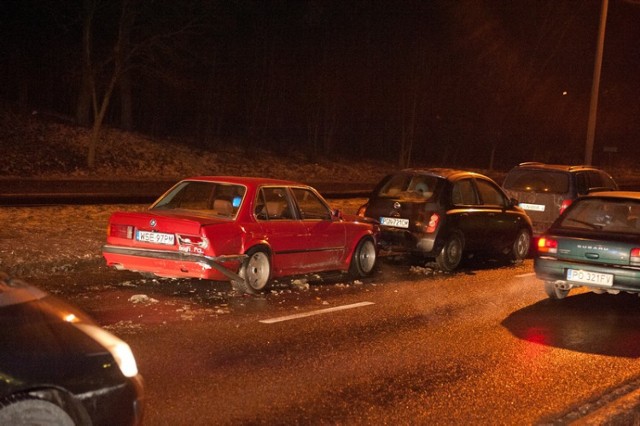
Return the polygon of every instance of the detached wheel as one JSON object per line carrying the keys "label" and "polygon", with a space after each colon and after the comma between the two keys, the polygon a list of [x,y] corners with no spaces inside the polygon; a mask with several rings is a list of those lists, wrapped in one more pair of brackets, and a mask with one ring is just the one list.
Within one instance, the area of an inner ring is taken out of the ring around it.
{"label": "detached wheel", "polygon": [[353,277],[365,277],[370,275],[374,269],[377,257],[375,243],[369,238],[363,238],[358,243],[352,257],[349,272]]}
{"label": "detached wheel", "polygon": [[544,284],[545,291],[549,298],[555,300],[559,300],[564,299],[568,295],[570,290],[566,290],[558,288],[553,281],[545,281]]}
{"label": "detached wheel", "polygon": [[437,267],[444,272],[451,272],[455,270],[461,262],[463,250],[463,242],[462,237],[456,233],[451,235],[438,255],[437,254],[436,261]]}
{"label": "detached wheel", "polygon": [[523,262],[526,258],[529,252],[531,241],[531,236],[527,229],[520,229],[514,241],[510,252],[509,259],[512,264],[519,264]]}
{"label": "detached wheel", "polygon": [[52,425],[59,426],[73,426],[76,424],[69,415],[60,407],[50,402],[33,398],[25,397],[25,399],[21,399],[5,402],[0,402],[0,424],[4,425],[31,426],[48,426]]}
{"label": "detached wheel", "polygon": [[241,267],[238,275],[245,279],[241,283],[234,281],[234,285],[241,290],[250,293],[263,290],[266,286],[270,277],[270,257],[264,249],[252,249],[247,252],[248,258],[246,258]]}

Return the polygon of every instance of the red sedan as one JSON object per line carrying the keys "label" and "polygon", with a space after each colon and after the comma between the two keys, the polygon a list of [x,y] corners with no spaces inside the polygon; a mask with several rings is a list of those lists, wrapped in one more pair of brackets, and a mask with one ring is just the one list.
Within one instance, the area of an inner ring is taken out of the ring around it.
{"label": "red sedan", "polygon": [[162,196],[146,212],[116,212],[110,217],[106,244],[102,251],[108,265],[121,270],[128,270],[165,277],[185,277],[215,280],[230,280],[236,288],[249,292],[263,289],[271,278],[334,270],[345,271],[356,277],[363,277],[372,273],[376,259],[376,225],[355,216],[348,217],[332,210],[316,190],[303,184],[275,179],[228,177],[195,177],[180,181]]}

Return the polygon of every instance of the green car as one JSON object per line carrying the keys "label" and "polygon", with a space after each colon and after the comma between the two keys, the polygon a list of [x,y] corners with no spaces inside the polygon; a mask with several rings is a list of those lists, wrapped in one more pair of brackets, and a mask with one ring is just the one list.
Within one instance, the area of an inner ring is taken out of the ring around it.
{"label": "green car", "polygon": [[534,265],[536,277],[544,281],[546,294],[552,299],[564,299],[573,287],[586,287],[597,293],[606,292],[616,294],[621,291],[640,293],[640,192],[611,191],[593,193],[577,199],[541,236],[538,241]]}

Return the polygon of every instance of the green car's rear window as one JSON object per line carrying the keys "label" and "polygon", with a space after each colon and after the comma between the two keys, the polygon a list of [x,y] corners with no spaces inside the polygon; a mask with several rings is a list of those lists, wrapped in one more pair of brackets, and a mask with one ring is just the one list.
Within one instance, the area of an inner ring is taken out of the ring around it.
{"label": "green car's rear window", "polygon": [[559,226],[563,228],[567,228],[591,230],[631,234],[636,234],[640,235],[640,203],[633,200],[627,200],[599,198],[594,197],[575,201],[571,207],[562,218]]}
{"label": "green car's rear window", "polygon": [[511,171],[504,180],[504,187],[509,190],[546,193],[559,194],[563,194],[569,192],[569,174],[560,172],[541,170],[533,170],[517,169]]}

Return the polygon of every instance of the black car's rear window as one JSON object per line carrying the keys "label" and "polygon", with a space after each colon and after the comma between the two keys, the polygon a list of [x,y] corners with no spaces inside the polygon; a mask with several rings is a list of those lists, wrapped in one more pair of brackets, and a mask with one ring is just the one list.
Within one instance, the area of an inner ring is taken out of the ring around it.
{"label": "black car's rear window", "polygon": [[568,173],[559,172],[544,170],[536,170],[516,169],[509,172],[504,181],[504,188],[511,190],[518,191],[539,192],[544,193],[563,194],[569,192],[570,182]]}
{"label": "black car's rear window", "polygon": [[632,234],[640,235],[640,202],[633,200],[598,198],[587,198],[575,201],[571,207],[561,219],[557,226],[563,228],[568,228]]}
{"label": "black car's rear window", "polygon": [[423,200],[427,200],[432,197],[438,181],[438,177],[427,175],[398,174],[389,178],[386,183],[382,185],[377,194],[378,197],[401,198],[414,198]]}

